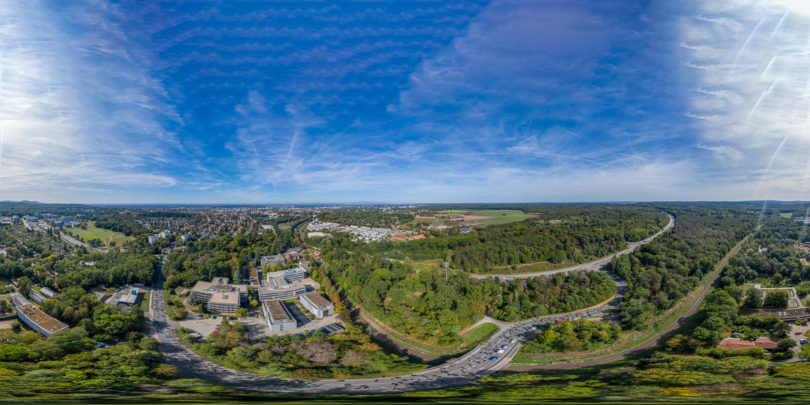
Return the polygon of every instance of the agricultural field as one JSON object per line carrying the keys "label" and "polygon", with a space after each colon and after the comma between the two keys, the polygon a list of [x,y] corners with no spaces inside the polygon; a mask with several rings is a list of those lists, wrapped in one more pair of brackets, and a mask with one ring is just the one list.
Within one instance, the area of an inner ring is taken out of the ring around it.
{"label": "agricultural field", "polygon": [[117,246],[120,246],[129,241],[134,239],[133,237],[124,235],[123,233],[96,227],[94,222],[90,220],[87,224],[86,229],[76,228],[66,228],[72,234],[80,236],[83,240],[88,241],[94,239],[98,239],[102,241],[105,246],[109,241],[112,245],[113,243]]}
{"label": "agricultural field", "polygon": [[468,210],[453,209],[437,211],[435,216],[417,216],[413,221],[423,223],[427,222],[440,221],[449,224],[455,224],[472,226],[479,225],[489,225],[502,224],[521,221],[533,217],[531,214],[527,214],[520,210]]}

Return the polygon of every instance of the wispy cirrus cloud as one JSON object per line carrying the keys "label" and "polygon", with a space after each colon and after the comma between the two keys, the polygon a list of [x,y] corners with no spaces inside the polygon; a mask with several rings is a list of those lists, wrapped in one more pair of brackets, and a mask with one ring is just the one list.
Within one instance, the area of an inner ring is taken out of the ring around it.
{"label": "wispy cirrus cloud", "polygon": [[688,69],[690,99],[688,116],[695,119],[695,127],[699,130],[698,147],[712,152],[713,159],[704,163],[707,174],[720,177],[716,185],[719,191],[727,187],[736,191],[728,197],[739,199],[764,199],[768,198],[807,199],[806,187],[810,164],[810,83],[810,13],[805,2],[789,0],[756,1],[752,0],[736,0],[721,2],[687,2],[680,29],[684,59],[683,63]]}
{"label": "wispy cirrus cloud", "polygon": [[3,134],[2,156],[0,160],[0,195],[51,200],[82,200],[88,193],[97,196],[141,188],[145,185],[159,188],[177,186],[176,177],[158,168],[170,163],[179,147],[173,134],[164,127],[163,122],[176,118],[167,104],[161,84],[148,75],[149,61],[132,39],[127,37],[119,23],[120,16],[114,8],[67,4],[58,6],[45,2],[26,2],[25,7],[10,3],[0,4],[0,122]]}
{"label": "wispy cirrus cloud", "polygon": [[0,7],[0,194],[12,198],[86,201],[257,202],[282,201],[592,201],[599,200],[796,198],[810,176],[808,124],[810,109],[810,15],[803,0],[769,0],[606,2],[587,0],[356,3],[290,2],[257,3],[213,1],[204,5],[174,1],[144,4],[97,1],[86,3],[34,2]]}

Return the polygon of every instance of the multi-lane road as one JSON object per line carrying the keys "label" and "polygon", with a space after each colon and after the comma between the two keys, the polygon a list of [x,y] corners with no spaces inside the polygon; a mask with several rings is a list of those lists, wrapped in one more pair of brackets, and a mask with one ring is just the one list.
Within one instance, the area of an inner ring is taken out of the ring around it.
{"label": "multi-lane road", "polygon": [[[621,300],[626,290],[624,283],[615,278],[619,293],[616,299],[600,307],[562,315],[547,316],[515,323],[502,323],[502,329],[486,341],[463,356],[448,361],[442,364],[407,375],[375,378],[336,380],[302,381],[263,376],[224,368],[198,355],[181,343],[175,332],[179,323],[170,320],[165,310],[161,272],[167,256],[163,254],[153,287],[151,306],[152,334],[160,343],[160,350],[167,356],[169,363],[181,370],[185,376],[231,386],[239,389],[266,392],[337,393],[385,393],[439,389],[472,384],[482,377],[506,367],[522,345],[527,341],[544,325],[567,320],[603,315],[615,308]],[[634,244],[618,254],[626,254],[642,244],[647,243],[671,227],[675,220],[671,217],[670,223],[661,231],[649,239]],[[609,261],[602,258],[596,270]]]}

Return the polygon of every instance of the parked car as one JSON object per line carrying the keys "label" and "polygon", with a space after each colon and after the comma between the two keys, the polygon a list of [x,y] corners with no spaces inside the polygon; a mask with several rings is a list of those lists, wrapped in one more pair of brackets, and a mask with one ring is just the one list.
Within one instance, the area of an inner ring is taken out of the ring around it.
{"label": "parked car", "polygon": [[808,343],[808,340],[804,339],[801,339],[800,342],[801,345],[804,345]]}

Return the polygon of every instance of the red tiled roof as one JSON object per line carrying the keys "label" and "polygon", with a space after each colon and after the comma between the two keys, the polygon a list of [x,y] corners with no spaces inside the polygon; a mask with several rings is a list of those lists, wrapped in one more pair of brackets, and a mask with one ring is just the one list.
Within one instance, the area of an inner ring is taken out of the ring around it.
{"label": "red tiled roof", "polygon": [[736,350],[756,347],[760,347],[767,350],[772,350],[778,348],[778,341],[774,339],[766,337],[759,337],[754,341],[750,341],[737,338],[725,338],[715,347],[732,350]]}
{"label": "red tiled roof", "polygon": [[761,347],[764,349],[776,349],[778,346],[778,340],[772,339],[773,338],[762,337],[758,337],[754,342],[757,347]]}

